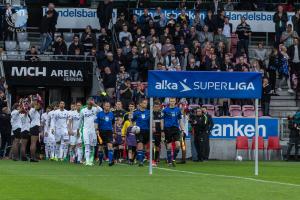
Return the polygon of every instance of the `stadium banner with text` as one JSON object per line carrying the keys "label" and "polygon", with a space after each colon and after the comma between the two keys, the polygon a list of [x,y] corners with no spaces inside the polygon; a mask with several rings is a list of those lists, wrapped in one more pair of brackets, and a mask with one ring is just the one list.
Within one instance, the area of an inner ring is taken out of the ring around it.
{"label": "stadium banner with text", "polygon": [[[251,26],[252,32],[275,32],[275,25],[273,21],[273,16],[275,12],[259,11],[226,11],[224,15],[228,16],[233,26],[233,31],[235,31],[243,16],[247,18],[247,23]],[[170,14],[174,14],[176,20],[178,15],[179,15],[181,11],[180,10],[168,9],[164,9],[166,10],[162,10],[163,14],[168,18]],[[195,10],[186,10],[187,15],[190,17],[191,23],[195,16]],[[139,16],[143,15],[143,9],[134,9],[133,12],[135,15]],[[200,11],[200,17],[203,21],[207,13],[207,11]],[[294,14],[294,12],[289,12],[288,14],[289,22],[287,23],[291,23],[291,18]],[[155,12],[155,9],[149,9],[149,13],[153,16]]]}
{"label": "stadium banner with text", "polygon": [[245,99],[252,99],[261,98],[262,88],[262,78],[261,73],[249,72],[193,72],[183,71],[179,72],[173,71],[148,71],[148,97],[168,97],[187,98],[191,97],[206,98],[222,98]]}
{"label": "stadium banner with text", "polygon": [[[89,25],[94,29],[99,29],[100,25],[99,23],[99,19],[97,17],[97,9],[85,8],[55,8],[55,9],[58,13],[58,19],[57,23],[56,28],[61,29],[85,29],[87,25]],[[114,24],[115,24],[117,17],[117,9],[113,9],[112,18]],[[47,9],[46,7],[43,7],[43,15],[46,13]]]}
{"label": "stadium banner with text", "polygon": [[[22,32],[26,31],[28,16],[28,14],[27,7],[21,6],[12,6],[12,13],[14,13],[10,16],[6,16],[5,14],[2,20],[4,21],[2,22],[3,24],[5,20],[8,25],[8,29],[13,32]],[[0,13],[4,13],[5,7],[6,6],[0,5]],[[1,26],[0,28],[2,28]]]}
{"label": "stadium banner with text", "polygon": [[[243,117],[239,118],[221,117],[216,117],[218,118],[213,118],[214,126],[211,132],[211,134],[210,138],[215,139],[234,139],[238,136],[246,136],[250,139],[255,136],[255,118],[249,118]],[[259,132],[259,136],[263,136],[266,140],[269,136],[279,136],[279,122],[278,118],[259,118],[258,127]]]}
{"label": "stadium banner with text", "polygon": [[5,73],[5,77],[8,85],[19,86],[67,86],[88,87],[92,87],[92,78],[93,62],[83,62],[61,61],[39,61],[35,62],[27,61],[3,61],[3,65]]}

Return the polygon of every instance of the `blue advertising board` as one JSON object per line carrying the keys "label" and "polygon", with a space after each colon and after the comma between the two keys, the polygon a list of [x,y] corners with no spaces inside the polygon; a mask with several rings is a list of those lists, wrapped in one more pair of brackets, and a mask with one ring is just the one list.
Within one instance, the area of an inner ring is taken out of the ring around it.
{"label": "blue advertising board", "polygon": [[248,99],[252,99],[261,98],[262,88],[261,73],[249,72],[199,72],[192,72],[184,71],[180,72],[172,71],[149,71],[148,76],[148,97],[168,97],[187,98],[191,97],[208,98],[225,98]]}
{"label": "blue advertising board", "polygon": [[[213,118],[214,124],[213,130],[212,130],[210,138],[217,139],[234,139],[238,136],[247,136],[249,139],[255,136],[255,118],[232,118],[228,117],[226,118],[221,117],[217,118]],[[259,136],[263,136],[266,139],[271,136],[279,136],[279,120],[276,118],[259,118],[259,123],[258,128],[259,132]]]}

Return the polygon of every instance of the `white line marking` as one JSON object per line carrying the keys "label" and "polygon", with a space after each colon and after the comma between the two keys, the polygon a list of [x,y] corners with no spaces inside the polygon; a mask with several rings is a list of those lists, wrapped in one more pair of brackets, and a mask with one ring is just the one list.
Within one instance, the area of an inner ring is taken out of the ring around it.
{"label": "white line marking", "polygon": [[281,185],[297,187],[300,187],[300,185],[298,184],[287,183],[274,181],[271,181],[259,179],[244,177],[236,176],[224,175],[214,174],[198,172],[185,171],[172,169],[157,167],[155,169],[163,170],[166,171],[170,171],[182,173],[197,175],[210,176],[219,177],[228,178],[244,180],[252,181],[257,182],[263,183],[267,183]]}

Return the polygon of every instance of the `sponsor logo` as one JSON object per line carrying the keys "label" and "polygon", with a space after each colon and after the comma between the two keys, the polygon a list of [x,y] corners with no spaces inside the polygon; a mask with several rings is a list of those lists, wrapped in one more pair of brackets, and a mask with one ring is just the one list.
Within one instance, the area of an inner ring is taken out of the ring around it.
{"label": "sponsor logo", "polygon": [[244,82],[195,82],[193,83],[193,87],[188,86],[187,82],[187,78],[182,81],[177,82],[179,83],[173,82],[168,81],[170,80],[163,80],[159,82],[156,82],[155,89],[158,90],[175,90],[181,92],[186,92],[194,90],[221,90],[230,91],[251,90],[255,90],[254,84],[251,82],[248,83]]}
{"label": "sponsor logo", "polygon": [[[211,133],[212,136],[215,137],[229,137],[246,136],[250,138],[253,138],[251,137],[255,136],[255,125],[254,125],[250,123],[245,123],[241,124],[240,125],[239,120],[234,120],[233,123],[227,124],[229,123],[219,124],[215,124]],[[262,124],[258,126],[259,134],[261,136],[266,137],[267,135],[267,129],[266,125],[262,125]]]}
{"label": "sponsor logo", "polygon": [[158,90],[178,90],[180,84],[181,88],[180,92],[184,92],[192,90],[186,83],[187,81],[187,79],[182,80],[184,81],[179,81],[179,84],[174,82],[170,82],[167,80],[163,80],[160,82],[156,82],[155,88]]}
{"label": "sponsor logo", "polygon": [[82,82],[83,80],[83,72],[80,70],[56,70],[54,69],[48,72],[46,67],[12,67],[11,70],[11,76],[14,77],[28,77],[26,76],[35,77],[45,77],[49,76],[52,77],[63,78],[65,82],[66,81],[78,81]]}

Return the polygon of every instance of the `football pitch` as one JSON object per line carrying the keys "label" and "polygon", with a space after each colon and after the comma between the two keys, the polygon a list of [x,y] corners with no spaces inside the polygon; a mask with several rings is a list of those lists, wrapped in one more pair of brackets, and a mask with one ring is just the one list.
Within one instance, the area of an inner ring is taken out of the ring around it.
{"label": "football pitch", "polygon": [[247,161],[240,162],[230,161],[212,161],[201,163],[188,162],[186,165],[177,165],[176,168],[171,168],[164,164],[160,164],[159,168],[154,168],[152,177],[148,175],[148,167],[129,166],[125,164],[109,167],[105,164],[104,166],[96,166],[88,167],[80,165],[58,162],[42,161],[38,163],[20,162],[16,162],[8,160],[0,160],[0,200],[26,200],[45,199],[54,200],[58,199],[81,200],[136,200],[168,200],[221,199],[228,200],[239,199],[244,200],[257,199],[300,199],[300,163],[296,162],[260,162],[260,174],[257,178],[253,175],[254,167],[254,163]]}

